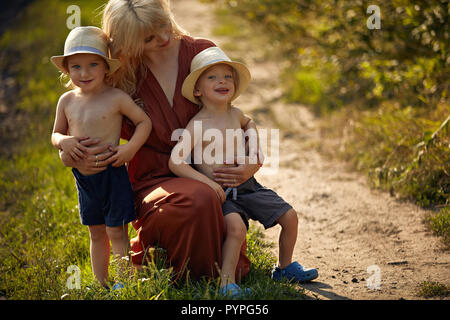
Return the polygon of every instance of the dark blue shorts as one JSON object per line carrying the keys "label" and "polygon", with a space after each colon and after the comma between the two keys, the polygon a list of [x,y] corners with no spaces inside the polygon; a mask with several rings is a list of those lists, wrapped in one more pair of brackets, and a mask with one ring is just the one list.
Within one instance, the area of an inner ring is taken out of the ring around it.
{"label": "dark blue shorts", "polygon": [[277,224],[277,220],[292,207],[292,206],[281,198],[277,193],[270,189],[264,187],[258,183],[254,177],[253,177],[248,180],[237,187],[235,193],[237,199],[233,199],[233,192],[231,187],[226,200],[222,205],[223,215],[225,216],[230,213],[239,213],[244,221],[248,230],[249,225],[248,220],[250,219],[258,221],[263,224],[264,228],[267,229]]}
{"label": "dark blue shorts", "polygon": [[110,164],[107,169],[97,174],[85,176],[80,173],[77,169],[73,168],[72,171],[75,177],[78,194],[80,220],[83,225],[97,225],[104,224],[109,227],[122,226],[136,219],[134,207],[133,192],[125,165],[118,167],[112,167]]}

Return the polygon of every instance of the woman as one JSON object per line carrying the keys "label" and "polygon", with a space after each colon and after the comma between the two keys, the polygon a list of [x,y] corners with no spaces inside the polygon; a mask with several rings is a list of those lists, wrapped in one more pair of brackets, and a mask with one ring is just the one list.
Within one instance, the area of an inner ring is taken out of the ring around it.
{"label": "woman", "polygon": [[[167,258],[179,278],[186,267],[190,270],[190,274],[197,278],[203,276],[218,276],[216,265],[222,264],[221,249],[226,231],[219,199],[213,190],[205,184],[189,179],[175,177],[167,167],[171,151],[177,141],[171,141],[173,130],[184,128],[199,108],[181,95],[181,85],[189,72],[192,58],[199,52],[216,44],[208,40],[191,38],[174,22],[167,0],[110,0],[104,8],[102,26],[111,40],[111,54],[122,61],[122,67],[115,75],[113,84],[138,99],[152,121],[153,129],[147,141],[128,165],[129,176],[133,186],[137,219],[133,224],[138,236],[131,240],[132,258],[134,264],[139,265],[145,262],[147,249],[155,245],[164,248],[167,252]],[[84,141],[88,156],[76,164],[62,154],[63,161],[67,165],[74,166],[78,165],[95,173],[114,161],[114,155],[107,151],[107,147],[95,146],[95,140],[88,139]],[[217,169],[216,181],[226,186],[234,187],[247,180],[259,169],[260,165],[240,165],[236,167]],[[243,244],[236,273],[237,280],[249,272],[250,262],[245,254],[246,244]],[[122,130],[122,138],[127,139],[132,135],[134,128],[130,122],[125,121]]]}

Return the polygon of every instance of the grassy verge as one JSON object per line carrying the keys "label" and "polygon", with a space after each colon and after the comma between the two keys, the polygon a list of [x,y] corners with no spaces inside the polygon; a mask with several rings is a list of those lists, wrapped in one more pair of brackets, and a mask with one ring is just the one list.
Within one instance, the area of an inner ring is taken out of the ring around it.
{"label": "grassy verge", "polygon": [[450,287],[444,285],[437,282],[423,281],[418,287],[417,292],[418,296],[420,296],[426,298],[445,298],[449,296],[450,296]]}
{"label": "grassy verge", "polygon": [[[126,288],[119,291],[107,291],[97,283],[91,271],[89,252],[89,237],[87,228],[80,224],[78,213],[76,189],[71,172],[61,164],[56,150],[51,146],[50,136],[57,99],[64,90],[58,79],[58,73],[49,61],[49,57],[61,52],[68,31],[65,27],[67,18],[66,9],[73,1],[40,0],[34,2],[20,13],[14,28],[9,29],[0,37],[1,69],[15,75],[15,84],[19,91],[13,107],[26,115],[23,125],[24,129],[19,146],[12,152],[0,155],[0,286],[0,298],[12,299],[224,299],[217,295],[218,284],[214,279],[196,281],[187,279],[175,285],[171,270],[166,268],[163,259],[158,258],[142,270],[123,274],[118,272],[119,263],[111,262],[110,280],[126,282]],[[267,245],[258,229],[251,229],[248,235],[248,254],[252,262],[252,270],[242,284],[255,290],[252,299],[305,299],[303,288],[287,283],[276,283],[270,279],[270,272],[276,259],[266,251]],[[96,9],[105,2],[84,0],[75,2],[81,8],[81,25],[99,25],[100,18]],[[74,279],[79,277],[81,287],[73,289]],[[2,131],[2,137],[7,137],[12,132]],[[136,235],[130,227],[130,238]]]}
{"label": "grassy verge", "polygon": [[436,235],[441,237],[443,241],[447,248],[450,248],[450,208],[447,207],[435,212],[430,213],[425,219],[430,228]]}
{"label": "grassy verge", "polygon": [[449,208],[450,184],[450,156],[449,147],[450,143],[448,106],[440,104],[434,111],[423,110],[412,108],[401,108],[393,104],[386,103],[377,110],[366,110],[362,111],[352,107],[333,112],[322,123],[322,137],[335,142],[330,146],[325,144],[319,147],[321,151],[331,157],[336,157],[348,161],[354,169],[366,174],[372,187],[382,189],[399,198],[408,200],[430,210],[425,222],[434,233],[441,238],[447,248],[450,244],[450,212]]}

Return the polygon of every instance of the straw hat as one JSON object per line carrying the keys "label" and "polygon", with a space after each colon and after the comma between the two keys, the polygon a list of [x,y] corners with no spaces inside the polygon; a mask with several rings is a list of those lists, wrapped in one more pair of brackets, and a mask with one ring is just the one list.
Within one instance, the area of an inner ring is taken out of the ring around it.
{"label": "straw hat", "polygon": [[191,63],[191,72],[186,78],[183,83],[182,90],[182,95],[192,102],[197,104],[198,102],[194,96],[194,90],[197,80],[206,69],[217,64],[225,64],[229,65],[235,69],[238,75],[239,82],[231,101],[237,98],[249,85],[251,78],[248,68],[242,63],[232,61],[219,47],[210,47],[197,54],[193,59]]}
{"label": "straw hat", "polygon": [[65,42],[64,55],[54,56],[50,59],[55,66],[64,73],[68,73],[68,71],[64,68],[63,63],[64,58],[73,55],[80,53],[86,53],[98,55],[104,58],[109,67],[108,75],[114,73],[121,65],[119,60],[109,58],[108,43],[107,38],[103,31],[100,28],[92,26],[85,26],[83,27],[76,27],[69,33]]}

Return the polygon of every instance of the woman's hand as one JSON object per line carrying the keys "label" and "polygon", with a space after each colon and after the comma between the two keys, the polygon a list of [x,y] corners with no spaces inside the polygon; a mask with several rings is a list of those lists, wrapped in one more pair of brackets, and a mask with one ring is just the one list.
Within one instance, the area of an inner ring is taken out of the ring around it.
{"label": "woman's hand", "polygon": [[83,158],[79,160],[75,160],[70,154],[61,150],[60,153],[60,157],[64,165],[70,167],[76,168],[88,174],[94,174],[102,171],[106,169],[108,165],[112,162],[111,157],[115,153],[110,150],[111,146],[107,144],[105,145],[95,146],[101,141],[98,139],[84,138],[86,139],[80,139],[79,143],[87,148]]}
{"label": "woman's hand", "polygon": [[[244,164],[239,164],[235,167],[222,167],[214,169],[213,174],[215,178],[214,179],[217,183],[221,184],[225,187],[236,187],[249,179],[258,171],[261,166],[260,164],[251,164],[256,161],[249,161],[247,156]],[[226,164],[238,163],[237,158],[232,161],[225,161]]]}

